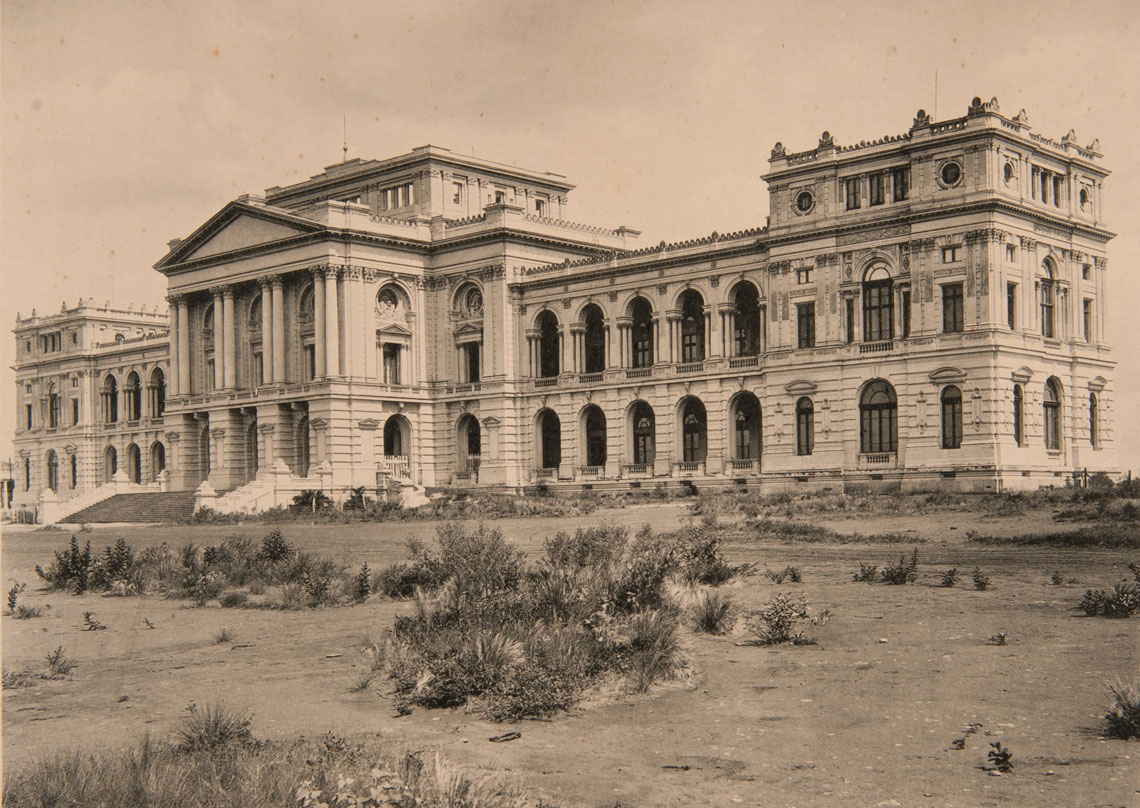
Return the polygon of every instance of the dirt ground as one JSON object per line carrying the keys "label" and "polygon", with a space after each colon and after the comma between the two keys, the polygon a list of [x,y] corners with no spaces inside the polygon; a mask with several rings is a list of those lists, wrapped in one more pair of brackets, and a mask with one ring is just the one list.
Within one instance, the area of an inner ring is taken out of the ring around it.
{"label": "dirt ground", "polygon": [[[734,542],[724,548],[731,561],[802,569],[803,583],[777,585],[759,574],[726,587],[743,608],[755,608],[778,592],[805,593],[814,612],[829,608],[834,619],[809,632],[819,644],[766,648],[738,645],[741,636],[707,637],[685,632],[686,674],[643,695],[595,697],[569,715],[511,725],[491,724],[456,708],[396,715],[380,681],[363,693],[349,689],[368,666],[359,648],[362,636],[378,637],[408,605],[374,597],[363,605],[296,612],[198,608],[156,596],[125,598],[40,592],[33,566],[47,563],[71,534],[11,528],[3,534],[3,582],[28,581],[21,603],[45,609],[40,620],[2,619],[3,664],[7,671],[41,667],[44,654],[60,645],[80,663],[71,678],[3,692],[3,763],[8,770],[64,748],[101,748],[169,734],[189,703],[218,699],[253,710],[253,732],[262,738],[376,733],[471,766],[506,773],[555,804],[570,806],[677,806],[737,804],[773,806],[1140,806],[1140,743],[1100,739],[1097,727],[1109,702],[1105,682],[1138,674],[1140,621],[1084,618],[1072,609],[1087,587],[1107,587],[1128,575],[1129,553],[1111,550],[976,546],[965,542],[966,530],[1002,535],[1055,528],[1046,509],[1009,517],[984,517],[965,508],[911,516],[823,514],[815,522],[846,533],[907,532],[920,538],[918,583],[897,587],[852,582],[858,564],[894,561],[909,544]],[[302,548],[375,569],[405,557],[408,537],[432,538],[433,523],[282,526],[286,539]],[[534,554],[554,531],[598,522],[671,528],[689,519],[685,504],[653,504],[565,519],[514,519],[497,522],[508,539]],[[259,538],[269,527],[255,526],[101,528],[83,535],[98,549],[122,534],[136,548],[164,542],[205,544],[238,532]],[[999,778],[984,771],[989,743],[997,741],[1013,751],[1014,771]],[[988,591],[975,591],[969,576],[977,564],[993,579]],[[942,571],[956,565],[964,576],[954,589],[937,586]],[[107,631],[80,631],[84,611],[94,612]],[[972,722],[982,726],[959,751],[950,747]],[[236,634],[234,644],[215,645],[214,637],[223,626]],[[513,729],[522,733],[516,741],[492,744],[488,738]],[[1008,635],[1004,647],[987,642],[997,632]],[[1067,581],[1058,587],[1048,580],[1056,569]]]}

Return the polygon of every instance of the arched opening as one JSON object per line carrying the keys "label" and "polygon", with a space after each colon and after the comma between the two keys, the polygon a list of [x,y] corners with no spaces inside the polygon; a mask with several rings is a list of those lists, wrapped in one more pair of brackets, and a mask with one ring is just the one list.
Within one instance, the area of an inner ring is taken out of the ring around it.
{"label": "arched opening", "polygon": [[78,464],[76,455],[72,454],[69,459],[70,469],[70,488],[74,490],[78,487]]}
{"label": "arched opening", "polygon": [[865,387],[860,400],[860,452],[865,453],[893,453],[897,451],[897,401],[894,389],[887,381],[879,379],[871,382]]}
{"label": "arched opening", "polygon": [[124,401],[126,408],[126,416],[128,421],[138,421],[141,416],[141,383],[140,378],[137,372],[131,371],[127,377],[124,389]]}
{"label": "arched opening", "polygon": [[114,446],[107,446],[104,453],[104,482],[108,482],[113,479],[118,470],[117,459],[117,451]]}
{"label": "arched opening", "polygon": [[160,418],[164,416],[166,392],[165,375],[161,368],[155,367],[151,372],[148,386],[149,412],[151,418]]}
{"label": "arched opening", "polygon": [[864,322],[863,327],[864,342],[884,341],[893,339],[894,308],[893,303],[893,282],[889,272],[885,265],[879,264],[867,269],[862,285]]}
{"label": "arched opening", "polygon": [[1097,448],[1099,443],[1099,423],[1098,402],[1097,397],[1094,393],[1089,395],[1089,434],[1090,444],[1093,448]]}
{"label": "arched opening", "polygon": [[211,469],[211,453],[212,449],[209,431],[208,422],[203,424],[199,433],[198,444],[198,461],[199,481],[204,481],[208,479]]}
{"label": "arched opening", "polygon": [[137,484],[141,483],[141,452],[139,447],[134,443],[130,443],[127,449],[128,459],[127,471],[129,482]]}
{"label": "arched opening", "polygon": [[1040,309],[1041,331],[1042,336],[1046,338],[1055,338],[1055,284],[1056,274],[1051,259],[1046,259],[1042,265],[1038,281],[1038,292]]}
{"label": "arched opening", "polygon": [[560,420],[557,414],[548,408],[540,411],[537,417],[540,446],[540,455],[541,469],[557,469],[561,464],[561,431]]}
{"label": "arched opening", "polygon": [[468,284],[457,291],[454,301],[455,313],[458,321],[454,333],[458,354],[458,363],[460,382],[476,384],[481,381],[482,373],[484,302],[482,290],[473,284]]}
{"label": "arched opening", "polygon": [[59,487],[59,473],[57,453],[53,450],[48,450],[45,461],[47,485],[51,491],[57,492]]}
{"label": "arched opening", "polygon": [[646,368],[651,367],[654,361],[653,316],[652,306],[644,297],[638,297],[630,304],[631,332],[630,344],[632,353],[630,365],[634,368]]}
{"label": "arched opening", "polygon": [[538,315],[536,326],[539,332],[539,375],[544,378],[557,376],[560,372],[559,351],[560,341],[558,320],[555,314],[549,310],[545,310]]}
{"label": "arched opening", "polygon": [[249,387],[253,389],[266,383],[263,341],[264,330],[263,319],[264,313],[262,295],[256,294],[249,308],[247,333],[248,349],[250,358],[249,373]]}
{"label": "arched opening", "polygon": [[585,436],[585,466],[593,468],[603,467],[607,459],[607,426],[605,414],[597,405],[590,404],[583,411],[582,418]]}
{"label": "arched opening", "polygon": [[[324,357],[319,357],[319,367],[316,349],[316,331],[315,292],[312,284],[307,284],[302,291],[299,300],[298,314],[300,342],[301,344],[299,378],[303,381],[310,381],[323,374],[324,368]],[[284,346],[277,346],[278,351],[282,350]]]}
{"label": "arched opening", "polygon": [[481,429],[478,420],[469,413],[462,416],[457,423],[457,470],[460,475],[471,475],[477,473],[481,457]]}
{"label": "arched opening", "polygon": [[638,401],[631,408],[630,414],[631,422],[631,454],[634,465],[648,465],[653,463],[655,459],[655,418],[653,410],[645,401]]}
{"label": "arched opening", "polygon": [[796,418],[796,454],[802,456],[811,456],[814,450],[814,405],[812,400],[805,396],[797,400],[795,408]]}
{"label": "arched opening", "polygon": [[684,400],[680,409],[682,448],[682,461],[688,463],[699,463],[705,461],[707,452],[707,417],[705,408],[702,402],[696,397],[689,397]]}
{"label": "arched opening", "polygon": [[1023,390],[1020,384],[1015,384],[1013,392],[1013,429],[1015,442],[1017,446],[1024,446],[1024,401]]}
{"label": "arched opening", "polygon": [[705,357],[705,326],[704,303],[702,296],[696,290],[690,289],[682,293],[679,300],[681,316],[680,328],[681,338],[681,354],[680,361],[686,363],[702,361]]}
{"label": "arched opening", "polygon": [[583,319],[585,326],[584,342],[585,344],[584,373],[599,373],[604,371],[606,366],[606,340],[604,316],[600,307],[594,304],[588,304],[583,311]]}
{"label": "arched opening", "polygon": [[255,415],[245,429],[245,478],[247,482],[255,478],[259,469],[259,435],[257,419]]}
{"label": "arched opening", "polygon": [[1055,377],[1051,377],[1045,382],[1043,399],[1044,417],[1044,437],[1047,450],[1059,451],[1061,447],[1061,389],[1059,381]]}
{"label": "arched opening", "polygon": [[215,389],[216,375],[215,377],[216,359],[214,354],[216,318],[213,303],[208,303],[203,313],[201,340],[203,351],[203,382],[201,388],[203,392],[210,393]]}
{"label": "arched opening", "polygon": [[758,291],[755,286],[748,282],[741,282],[735,287],[732,297],[735,309],[734,318],[734,356],[755,356],[760,352],[761,322]]}
{"label": "arched opening", "polygon": [[943,389],[941,396],[941,415],[942,449],[955,449],[960,448],[962,439],[963,427],[962,394],[958,386],[950,385]]}
{"label": "arched opening", "polygon": [[733,457],[737,460],[757,460],[761,457],[762,446],[761,413],[759,401],[755,395],[749,392],[740,392],[733,400],[731,410]]}
{"label": "arched opening", "polygon": [[383,435],[384,454],[388,458],[398,458],[406,461],[410,454],[411,434],[409,421],[403,415],[394,415],[385,420]]}
{"label": "arched opening", "polygon": [[104,381],[101,394],[102,409],[105,423],[116,423],[118,420],[118,388],[117,381],[114,376],[109,374]]}
{"label": "arched opening", "polygon": [[52,384],[49,386],[48,401],[48,423],[50,428],[57,428],[60,426],[61,414],[61,407],[60,398],[56,385]]}
{"label": "arched opening", "polygon": [[166,469],[166,454],[164,445],[160,441],[155,441],[152,445],[150,450],[151,482],[157,481],[160,474]]}
{"label": "arched opening", "polygon": [[295,441],[296,472],[298,476],[305,477],[309,475],[311,460],[311,447],[310,424],[307,412],[299,419],[296,430]]}

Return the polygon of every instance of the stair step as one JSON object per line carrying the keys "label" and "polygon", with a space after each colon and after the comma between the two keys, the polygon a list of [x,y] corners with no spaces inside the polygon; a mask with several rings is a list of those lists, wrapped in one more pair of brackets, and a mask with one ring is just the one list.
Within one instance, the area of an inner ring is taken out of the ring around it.
{"label": "stair step", "polygon": [[150,492],[117,494],[59,520],[68,523],[156,522],[167,522],[187,520],[193,515],[195,492]]}

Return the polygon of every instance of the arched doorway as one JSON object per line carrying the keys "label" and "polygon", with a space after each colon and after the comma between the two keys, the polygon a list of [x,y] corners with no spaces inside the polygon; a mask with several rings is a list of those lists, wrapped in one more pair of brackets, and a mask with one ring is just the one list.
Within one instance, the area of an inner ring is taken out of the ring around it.
{"label": "arched doorway", "polygon": [[131,483],[137,484],[141,483],[141,452],[136,443],[130,443],[127,449],[128,459],[128,478]]}
{"label": "arched doorway", "polygon": [[601,408],[596,405],[590,404],[583,410],[582,419],[584,428],[585,466],[593,468],[603,467],[607,459],[607,427],[606,418]]}
{"label": "arched doorway", "polygon": [[112,480],[117,471],[117,451],[114,446],[109,446],[105,448],[104,459],[104,482],[108,482]]}
{"label": "arched doorway", "polygon": [[561,431],[560,420],[556,413],[548,408],[538,412],[537,421],[540,450],[540,468],[545,469],[557,469],[561,464]]}
{"label": "arched doorway", "polygon": [[539,376],[545,378],[558,376],[560,371],[559,352],[559,328],[557,316],[551,310],[545,310],[538,315],[536,324],[539,334]]}
{"label": "arched doorway", "polygon": [[137,372],[132,371],[127,377],[124,389],[124,400],[126,407],[126,416],[128,421],[138,421],[141,417],[141,383],[140,378]]}
{"label": "arched doorway", "polygon": [[630,305],[629,309],[631,321],[630,332],[630,347],[632,354],[630,358],[630,368],[650,368],[654,362],[654,328],[652,307],[648,300],[642,297],[637,297]]}
{"label": "arched doorway", "polygon": [[655,416],[652,407],[644,401],[638,401],[633,404],[630,411],[631,456],[634,465],[648,465],[653,463],[655,459]]}
{"label": "arched doorway", "polygon": [[866,386],[860,399],[860,452],[878,454],[897,452],[897,399],[893,388],[886,380],[879,379],[871,382]]}
{"label": "arched doorway", "polygon": [[585,349],[584,366],[584,373],[600,373],[604,371],[606,366],[606,340],[604,316],[600,307],[595,304],[590,304],[585,307],[582,315],[585,327],[584,340]]}
{"label": "arched doorway", "polygon": [[733,458],[738,461],[754,461],[758,467],[762,449],[762,426],[760,404],[756,396],[750,392],[740,392],[732,399],[731,416]]}
{"label": "arched doorway", "polygon": [[682,461],[686,463],[699,463],[705,461],[707,453],[707,414],[703,404],[697,397],[688,397],[682,403],[680,409]]}
{"label": "arched doorway", "polygon": [[735,287],[732,297],[735,306],[734,319],[734,356],[754,356],[759,353],[760,345],[761,323],[758,292],[755,286],[748,282],[741,282]]}
{"label": "arched doorway", "polygon": [[245,433],[245,477],[247,482],[255,478],[259,469],[259,436],[257,419],[255,414],[247,426]]}
{"label": "arched doorway", "polygon": [[311,444],[308,414],[303,414],[299,420],[296,427],[294,443],[295,447],[296,466],[295,471],[298,476],[305,477],[309,475],[311,456]]}
{"label": "arched doorway", "polygon": [[48,488],[53,492],[57,492],[59,488],[59,467],[57,453],[53,450],[48,450],[45,460],[47,484]]}
{"label": "arched doorway", "polygon": [[468,413],[461,416],[457,423],[457,472],[462,475],[470,476],[478,471],[481,455],[481,431],[479,422],[474,416]]}
{"label": "arched doorway", "polygon": [[409,421],[402,415],[392,415],[385,421],[383,433],[383,443],[384,453],[387,458],[399,458],[406,459],[410,456],[411,442],[411,431]]}
{"label": "arched doorway", "polygon": [[692,288],[682,293],[679,300],[681,317],[680,328],[680,362],[689,363],[702,361],[705,357],[705,325],[704,302],[701,294]]}
{"label": "arched doorway", "polygon": [[156,481],[161,473],[165,470],[166,466],[165,447],[161,442],[155,441],[152,445],[150,450],[151,462],[151,482]]}

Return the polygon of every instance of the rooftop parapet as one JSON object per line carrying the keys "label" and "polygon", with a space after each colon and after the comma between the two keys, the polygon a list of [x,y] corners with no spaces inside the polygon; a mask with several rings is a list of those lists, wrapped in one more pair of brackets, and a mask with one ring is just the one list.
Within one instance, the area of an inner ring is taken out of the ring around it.
{"label": "rooftop parapet", "polygon": [[113,307],[108,300],[100,307],[93,298],[81,299],[72,307],[64,300],[59,311],[52,314],[39,314],[34,308],[28,317],[24,317],[18,312],[16,316],[17,328],[22,328],[46,325],[77,317],[130,319],[165,324],[169,321],[168,309],[163,305],[148,306],[144,304],[138,307],[131,303],[125,308]]}

